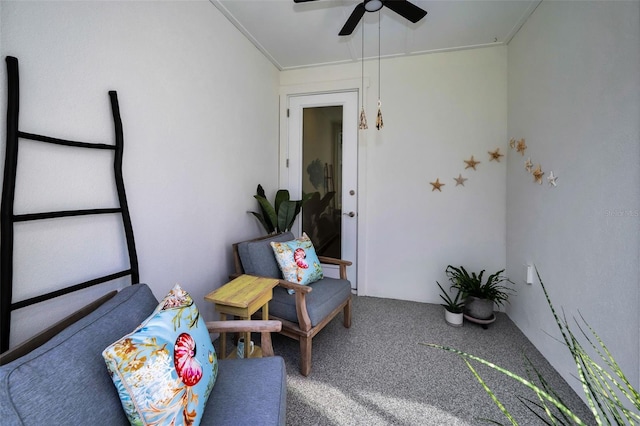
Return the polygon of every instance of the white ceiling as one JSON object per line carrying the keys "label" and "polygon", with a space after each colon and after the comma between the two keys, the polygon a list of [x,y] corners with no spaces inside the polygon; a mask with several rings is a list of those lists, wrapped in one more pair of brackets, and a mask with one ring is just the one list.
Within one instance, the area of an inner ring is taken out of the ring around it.
{"label": "white ceiling", "polygon": [[378,57],[378,23],[380,23],[380,56],[385,57],[407,55],[507,44],[542,0],[409,0],[428,12],[427,16],[414,25],[384,6],[380,12],[366,13],[354,32],[349,36],[339,37],[338,33],[360,0],[320,0],[297,4],[292,0],[209,0],[269,58],[278,69],[285,70],[321,65],[357,61],[362,57],[362,31],[364,22],[365,41],[364,58]]}

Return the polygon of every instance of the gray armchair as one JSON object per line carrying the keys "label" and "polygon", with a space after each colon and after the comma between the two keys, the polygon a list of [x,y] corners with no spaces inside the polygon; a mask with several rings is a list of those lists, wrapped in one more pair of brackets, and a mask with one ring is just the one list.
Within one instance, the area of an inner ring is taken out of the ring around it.
{"label": "gray armchair", "polygon": [[[341,311],[344,311],[343,320],[344,327],[349,328],[351,324],[351,285],[347,278],[346,268],[352,262],[343,260],[319,256],[320,263],[338,265],[340,269],[340,279],[327,277],[306,286],[284,280],[270,245],[272,241],[281,242],[293,240],[294,235],[288,232],[233,244],[233,251],[236,276],[243,274],[265,277],[279,278],[279,285],[273,289],[273,297],[269,304],[269,319],[282,321],[281,334],[299,341],[300,345],[300,373],[306,377],[311,371],[312,359],[312,339],[319,332]],[[288,294],[287,289],[295,290],[295,294]]]}

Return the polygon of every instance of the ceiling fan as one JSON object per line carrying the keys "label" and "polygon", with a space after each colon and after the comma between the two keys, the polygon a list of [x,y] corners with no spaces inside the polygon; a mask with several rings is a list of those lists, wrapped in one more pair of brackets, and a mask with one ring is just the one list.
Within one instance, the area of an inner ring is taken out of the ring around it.
{"label": "ceiling fan", "polygon": [[[345,24],[339,33],[340,36],[350,35],[354,30],[359,22],[366,12],[374,12],[378,11],[385,6],[413,23],[420,21],[427,13],[426,11],[406,0],[364,0],[357,5],[347,20]],[[295,3],[301,3],[316,0],[294,0]]]}

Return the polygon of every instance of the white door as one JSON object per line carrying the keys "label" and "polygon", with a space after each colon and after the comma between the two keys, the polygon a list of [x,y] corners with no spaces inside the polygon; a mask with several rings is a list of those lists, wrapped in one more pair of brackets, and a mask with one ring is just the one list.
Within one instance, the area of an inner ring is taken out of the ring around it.
{"label": "white door", "polygon": [[[342,258],[354,263],[347,270],[353,289],[357,291],[357,224],[358,190],[357,181],[358,95],[355,91],[310,95],[288,96],[289,117],[288,124],[288,187],[293,197],[313,193],[313,198],[303,207],[297,230],[306,232],[313,241],[319,255]],[[338,269],[322,265],[326,276],[338,277]]]}

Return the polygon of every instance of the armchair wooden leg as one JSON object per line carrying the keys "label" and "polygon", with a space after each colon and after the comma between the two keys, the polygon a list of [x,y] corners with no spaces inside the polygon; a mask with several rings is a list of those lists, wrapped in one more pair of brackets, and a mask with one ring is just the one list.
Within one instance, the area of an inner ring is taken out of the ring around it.
{"label": "armchair wooden leg", "polygon": [[312,344],[312,338],[308,337],[300,337],[300,371],[303,376],[308,376],[311,370]]}
{"label": "armchair wooden leg", "polygon": [[344,308],[343,315],[344,316],[343,323],[345,328],[350,328],[351,324],[351,304],[352,302],[350,298]]}

